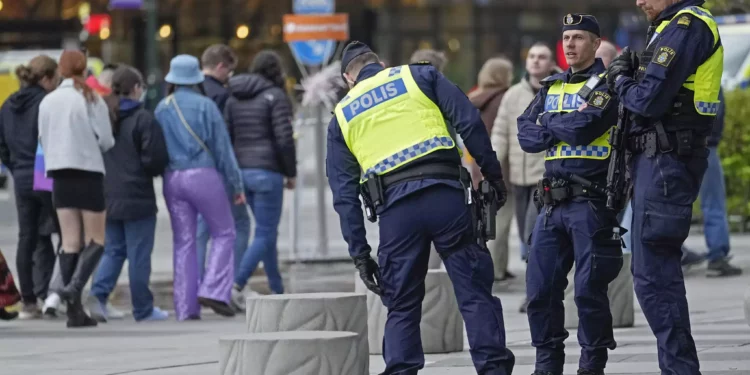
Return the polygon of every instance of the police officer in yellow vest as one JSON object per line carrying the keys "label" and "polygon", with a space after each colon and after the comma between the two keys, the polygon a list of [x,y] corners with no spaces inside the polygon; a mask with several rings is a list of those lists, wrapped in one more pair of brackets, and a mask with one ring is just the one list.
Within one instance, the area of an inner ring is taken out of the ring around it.
{"label": "police officer in yellow vest", "polygon": [[[606,196],[603,192],[611,152],[607,134],[617,121],[617,102],[608,92],[603,74],[605,67],[595,54],[601,42],[599,26],[595,17],[581,14],[568,14],[563,19],[563,48],[570,68],[564,72],[550,76],[541,81],[543,86],[532,103],[518,119],[518,139],[523,150],[532,153],[544,152],[546,172],[538,188],[540,213],[531,236],[526,279],[528,304],[527,311],[533,345],[536,349],[535,375],[562,375],[565,361],[564,341],[569,335],[564,326],[565,313],[563,303],[568,274],[575,262],[575,299],[579,316],[578,339],[581,348],[578,375],[602,375],[608,358],[608,351],[616,347],[607,292],[609,283],[616,278],[622,266],[621,230],[614,212],[606,209]],[[592,82],[588,89],[586,83],[590,78]]]}
{"label": "police officer in yellow vest", "polygon": [[633,155],[630,165],[633,182],[633,219],[631,235],[635,291],[649,324],[657,339],[660,369],[664,375],[700,375],[695,345],[691,333],[689,314],[681,265],[681,246],[689,233],[693,204],[698,194],[707,165],[706,141],[719,108],[719,92],[723,67],[723,49],[715,21],[709,12],[701,6],[704,0],[638,0],[637,5],[641,7],[650,22],[647,47],[639,56],[639,67],[631,66],[629,52],[615,59],[608,69],[608,83],[621,102],[633,115],[628,144]]}
{"label": "police officer in yellow vest", "polygon": [[[478,374],[510,375],[514,364],[514,356],[506,347],[503,315],[500,301],[491,295],[493,280],[492,260],[486,246],[481,246],[473,231],[471,210],[467,200],[467,189],[472,185],[468,172],[462,168],[455,132],[460,135],[494,189],[501,205],[506,201],[501,168],[479,114],[464,94],[433,67],[425,63],[386,68],[366,44],[352,42],[345,48],[342,58],[342,75],[351,89],[336,107],[328,129],[327,146],[327,177],[332,190],[334,207],[340,217],[342,232],[363,282],[373,292],[379,295],[388,310],[383,347],[386,368],[383,374],[414,374],[425,365],[420,334],[421,307],[425,292],[425,281],[431,242],[435,245],[453,284],[457,300],[466,325],[472,359]],[[368,220],[379,220],[380,239],[377,264],[370,255],[371,249],[367,242],[360,193],[367,207]]]}

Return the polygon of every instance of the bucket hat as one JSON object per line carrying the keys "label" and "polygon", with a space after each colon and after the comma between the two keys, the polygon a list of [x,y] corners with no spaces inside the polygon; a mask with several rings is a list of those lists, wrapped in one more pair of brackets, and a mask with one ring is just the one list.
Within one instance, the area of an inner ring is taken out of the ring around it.
{"label": "bucket hat", "polygon": [[193,85],[201,83],[204,81],[204,75],[201,71],[198,59],[194,56],[183,54],[173,58],[170,63],[170,70],[165,79],[166,82],[177,85]]}

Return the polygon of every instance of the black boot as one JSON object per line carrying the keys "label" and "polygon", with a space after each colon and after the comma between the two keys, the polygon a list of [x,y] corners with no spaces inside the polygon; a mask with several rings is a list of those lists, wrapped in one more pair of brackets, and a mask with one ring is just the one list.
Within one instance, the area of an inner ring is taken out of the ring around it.
{"label": "black boot", "polygon": [[[81,253],[77,258],[73,270],[70,274],[69,280],[64,277],[68,275],[63,274],[65,285],[59,292],[60,296],[68,302],[68,327],[89,327],[96,326],[97,322],[86,314],[83,308],[81,300],[83,289],[94,271],[98,264],[104,249],[101,245],[97,244],[92,241]],[[65,261],[66,272],[70,272],[71,266],[67,260]],[[61,254],[61,271],[63,271],[63,257]],[[73,254],[64,254],[67,255],[75,255]]]}

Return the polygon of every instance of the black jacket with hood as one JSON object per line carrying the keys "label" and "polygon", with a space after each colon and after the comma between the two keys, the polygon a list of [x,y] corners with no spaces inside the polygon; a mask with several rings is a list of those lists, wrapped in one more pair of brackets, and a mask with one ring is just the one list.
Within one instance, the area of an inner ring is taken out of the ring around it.
{"label": "black jacket with hood", "polygon": [[0,110],[0,159],[10,170],[14,178],[16,190],[31,190],[33,186],[33,176],[38,140],[38,114],[39,104],[47,93],[40,85],[31,85],[23,88],[10,96],[5,102]]}
{"label": "black jacket with hood", "polygon": [[114,220],[136,220],[157,214],[156,197],[153,184],[153,178],[162,174],[169,161],[164,135],[161,128],[151,113],[144,109],[140,103],[127,99],[121,99],[118,120],[118,127],[115,136],[115,146],[104,154],[106,173],[104,178],[107,218]]}
{"label": "black jacket with hood", "polygon": [[296,177],[296,153],[291,122],[293,117],[291,104],[284,90],[262,76],[255,74],[244,74],[230,78],[230,85],[231,97],[227,100],[224,113],[234,149],[240,168],[258,168],[278,172],[287,177]]}

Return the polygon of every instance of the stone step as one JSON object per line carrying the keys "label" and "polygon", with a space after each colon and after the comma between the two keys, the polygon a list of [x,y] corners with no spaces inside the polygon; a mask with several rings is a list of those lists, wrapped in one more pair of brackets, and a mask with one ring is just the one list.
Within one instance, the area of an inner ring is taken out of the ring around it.
{"label": "stone step", "polygon": [[359,356],[358,334],[350,332],[316,331],[291,331],[283,332],[250,333],[219,338],[219,375],[369,375],[369,370],[361,371],[369,367],[362,365],[366,357]]}
{"label": "stone step", "polygon": [[246,301],[247,333],[279,332],[288,331],[327,331],[354,332],[358,334],[357,341],[359,363],[362,367],[355,370],[366,374],[369,370],[369,359],[367,313],[367,306],[365,294],[361,293],[309,293],[305,294],[290,294],[259,296],[248,297]]}
{"label": "stone step", "polygon": [[[422,346],[425,354],[461,352],[464,347],[464,323],[456,299],[452,283],[446,271],[441,269],[429,269],[425,281],[425,295],[422,305],[422,316],[420,326]],[[367,293],[368,338],[370,354],[382,354],[382,345],[387,314],[387,310],[379,296],[369,291],[362,282],[358,273],[355,273],[355,292]]]}

